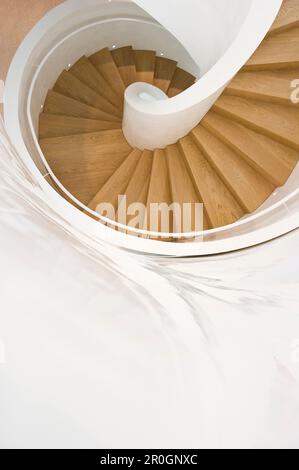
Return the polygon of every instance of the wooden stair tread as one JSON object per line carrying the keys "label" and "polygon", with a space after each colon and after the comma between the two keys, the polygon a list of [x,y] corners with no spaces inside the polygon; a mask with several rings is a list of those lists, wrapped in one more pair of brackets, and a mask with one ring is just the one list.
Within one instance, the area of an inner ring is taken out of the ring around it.
{"label": "wooden stair tread", "polygon": [[226,94],[248,98],[259,99],[264,101],[275,102],[286,105],[294,106],[291,100],[291,92],[292,92],[290,80],[281,76],[264,72],[242,72],[237,75],[228,86],[225,91]]}
{"label": "wooden stair tread", "polygon": [[191,86],[195,83],[196,79],[193,75],[182,69],[178,67],[176,69],[173,77],[168,91],[168,95],[170,98],[175,96],[177,95]]}
{"label": "wooden stair tread", "polygon": [[286,182],[298,159],[296,151],[277,142],[227,118],[210,111],[201,122],[201,125],[207,129],[223,142],[245,159],[247,163],[271,182],[274,186],[281,186]]}
{"label": "wooden stair tread", "polygon": [[243,68],[243,70],[261,70],[285,68],[298,67],[299,65],[299,26],[290,30],[266,38],[259,47]]}
{"label": "wooden stair tread", "polygon": [[73,75],[69,72],[63,71],[54,86],[52,90],[81,102],[83,103],[96,108],[100,110],[103,115],[102,119],[108,121],[112,120],[115,121],[119,121],[120,117],[119,110],[116,108],[104,98],[99,95],[93,90],[83,83]]}
{"label": "wooden stair tread", "polygon": [[67,145],[71,142],[82,142],[86,145],[92,147],[96,147],[100,145],[111,145],[111,140],[113,141],[113,145],[121,145],[126,144],[127,148],[131,150],[131,147],[128,145],[126,140],[121,129],[114,129],[116,130],[111,130],[99,132],[95,132],[87,134],[80,134],[73,136],[68,137],[66,136],[58,137],[56,138],[42,139],[43,142],[56,143],[61,146]]}
{"label": "wooden stair tread", "polygon": [[162,225],[162,221],[160,214],[156,222],[151,216],[152,212],[151,210],[152,204],[161,204],[165,203],[170,206],[171,202],[171,196],[168,171],[165,150],[155,150],[154,153],[147,200],[147,209],[148,213],[144,225],[144,229],[147,230],[167,233],[172,232],[172,221],[171,216],[168,227]]}
{"label": "wooden stair tread", "polygon": [[179,144],[194,185],[204,205],[205,210],[207,214],[209,223],[209,228],[216,228],[230,224],[241,218],[244,214],[244,210],[240,206],[223,182],[208,162],[190,135],[180,140]]}
{"label": "wooden stair tread", "polygon": [[[252,71],[250,72],[244,72],[247,73],[256,73],[267,74],[267,76],[269,76],[277,78],[282,80],[286,80],[290,82],[289,85],[290,86],[292,81],[298,79],[299,75],[299,67],[296,67],[292,68],[268,70],[257,72]],[[291,91],[291,86],[290,89]]]}
{"label": "wooden stair tread", "polygon": [[177,233],[184,232],[183,221],[183,216],[184,204],[191,203],[192,207],[190,225],[190,229],[187,231],[201,231],[204,227],[199,225],[201,221],[198,221],[196,225],[195,212],[195,203],[202,203],[190,177],[189,173],[179,147],[177,144],[166,147],[166,155],[170,185],[171,195],[172,201],[179,205],[181,209],[180,217],[176,217],[176,213],[174,216],[174,231]]}
{"label": "wooden stair tread", "polygon": [[[151,173],[152,169],[153,159],[153,152],[146,150],[143,151],[138,163],[125,191],[125,193],[127,200],[127,207],[132,209],[134,204],[141,204],[146,207],[147,200]],[[127,214],[126,220],[119,221],[125,225],[132,226],[137,229],[144,229],[144,214],[133,213],[131,214]]]}
{"label": "wooden stair tread", "polygon": [[121,127],[120,123],[108,121],[102,121],[91,119],[80,118],[69,116],[51,114],[41,113],[39,121],[39,138],[42,139],[50,137],[70,136],[76,134],[89,133],[99,131],[116,129]]}
{"label": "wooden stair tread", "polygon": [[147,193],[144,200],[144,188],[149,182],[149,178],[151,174],[153,161],[153,152],[148,150],[144,150],[140,158],[134,173],[131,178],[126,189],[125,193],[127,197],[127,202],[128,206],[135,203],[146,203],[147,199]]}
{"label": "wooden stair tread", "polygon": [[125,89],[125,85],[123,81],[119,71],[114,61],[111,53],[108,48],[104,48],[88,58],[90,61],[101,74],[119,96],[123,99]]}
{"label": "wooden stair tread", "polygon": [[249,213],[254,211],[270,196],[274,189],[274,186],[262,176],[259,174],[232,150],[201,125],[192,130],[192,135],[200,149],[204,154],[207,159],[242,207]]}
{"label": "wooden stair tread", "polygon": [[103,77],[101,74],[86,56],[83,56],[68,70],[80,80],[92,89],[97,93],[109,101],[114,106],[119,109],[119,115],[122,115],[123,100],[113,89]]}
{"label": "wooden stair tread", "polygon": [[118,68],[123,81],[126,87],[137,81],[136,80],[136,68],[133,48],[131,46],[128,46],[113,50],[111,53],[114,60]]}
{"label": "wooden stair tread", "polygon": [[136,81],[145,82],[153,85],[154,78],[156,55],[155,51],[143,50],[134,50],[134,55],[136,70]]}
{"label": "wooden stair tread", "polygon": [[155,71],[154,76],[154,85],[159,88],[167,94],[172,80],[177,67],[177,62],[163,57],[156,57]]}
{"label": "wooden stair tread", "polygon": [[299,25],[299,0],[284,0],[281,8],[279,13],[270,30],[269,34],[273,34],[281,32],[293,27]]}
{"label": "wooden stair tread", "polygon": [[45,156],[51,168],[57,177],[66,188],[73,195],[84,204],[87,205],[99,190],[116,170],[132,150],[126,141],[121,130],[111,130],[63,137],[40,139],[40,145]]}
{"label": "wooden stair tread", "polygon": [[225,115],[250,128],[277,140],[286,145],[291,147],[296,150],[299,150],[299,110],[295,107],[288,107],[272,103],[259,102],[233,96],[228,96],[222,95],[214,105],[213,109],[218,112]]}
{"label": "wooden stair tread", "polygon": [[122,163],[88,204],[89,208],[94,211],[98,211],[97,206],[101,203],[108,203],[112,204],[116,213],[117,213],[118,209],[118,197],[123,196],[140,158],[142,152],[136,149],[132,151]]}
{"label": "wooden stair tread", "polygon": [[[102,121],[106,121],[107,114],[103,112],[96,108],[87,105],[79,101],[56,92],[52,90],[49,90],[44,105],[43,109],[43,113],[65,115],[74,117],[90,119]],[[120,121],[113,121],[116,123],[120,123]],[[112,122],[110,118],[108,122]]]}

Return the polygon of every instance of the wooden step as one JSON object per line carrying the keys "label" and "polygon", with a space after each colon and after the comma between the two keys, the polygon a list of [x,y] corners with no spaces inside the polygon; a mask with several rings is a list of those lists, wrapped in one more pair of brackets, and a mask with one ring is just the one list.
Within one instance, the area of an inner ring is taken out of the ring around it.
{"label": "wooden step", "polygon": [[163,57],[157,57],[156,60],[154,78],[154,85],[159,88],[167,94],[172,80],[177,67],[177,62]]}
{"label": "wooden step", "polygon": [[[180,214],[174,214],[174,231],[177,233],[189,232],[194,231],[198,232],[204,229],[203,220],[196,219],[196,204],[202,203],[190,177],[185,161],[177,144],[166,147],[166,154],[168,169],[172,201],[180,206]],[[190,225],[186,230],[184,227],[183,214],[184,208],[184,204],[192,204],[192,209],[190,213],[190,220],[186,222]]]}
{"label": "wooden step", "polygon": [[63,137],[40,139],[40,146],[51,168],[57,177],[69,192],[85,205],[89,203],[98,191],[106,182],[132,150],[125,139],[121,130],[111,130],[85,134]]}
{"label": "wooden step", "polygon": [[68,136],[76,134],[90,133],[98,131],[116,129],[121,128],[121,124],[116,122],[103,121],[80,118],[75,117],[51,114],[41,113],[39,121],[39,138],[41,139],[51,137]]}
{"label": "wooden step", "polygon": [[82,102],[88,105],[96,108],[103,112],[103,120],[114,121],[120,121],[120,111],[116,108],[104,98],[99,95],[69,72],[63,71],[53,88],[53,90],[59,93]]}
{"label": "wooden step", "polygon": [[179,144],[182,152],[194,185],[204,205],[208,218],[209,228],[215,228],[231,224],[242,217],[244,215],[244,211],[208,162],[190,135],[180,140]]}
{"label": "wooden step", "polygon": [[292,108],[277,104],[260,102],[252,100],[247,100],[243,98],[222,95],[217,101],[212,109],[230,118],[234,119],[238,122],[254,130],[277,140],[286,145],[291,147],[296,150],[299,150],[299,111],[297,107]]}
{"label": "wooden step", "polygon": [[284,0],[281,8],[279,13],[270,30],[269,34],[276,34],[294,27],[299,25],[299,0]]}
{"label": "wooden step", "polygon": [[122,97],[119,96],[108,83],[87,57],[84,56],[76,62],[70,69],[69,71],[74,75],[80,80],[96,92],[107,100],[113,105],[119,109],[119,115],[122,116],[123,101]]}
{"label": "wooden step", "polygon": [[177,67],[173,77],[168,91],[168,95],[170,98],[175,96],[179,94],[185,90],[190,87],[195,83],[196,79],[193,75],[182,69]]}
{"label": "wooden step", "polygon": [[134,50],[134,56],[136,68],[136,81],[150,83],[148,84],[153,84],[154,78],[155,67],[156,55],[155,51],[143,50]]}
{"label": "wooden step", "polygon": [[192,135],[196,143],[214,169],[218,174],[235,198],[243,208],[246,211],[250,213],[256,210],[271,194],[275,189],[273,185],[251,167],[232,150],[201,125],[192,130]]}
{"label": "wooden step", "polygon": [[50,90],[47,95],[43,109],[43,113],[76,117],[81,118],[112,122],[116,125],[120,125],[121,124],[119,120],[115,120],[111,121],[110,116],[96,108],[89,106],[85,104],[80,101],[73,99],[61,94]]}
{"label": "wooden step", "polygon": [[[139,203],[146,207],[153,160],[153,152],[146,150],[143,151],[136,168],[125,191],[127,206],[128,208],[134,209],[133,205]],[[126,220],[119,220],[120,223],[139,229],[144,229],[144,222],[145,212],[138,211],[127,214]],[[119,212],[117,217],[120,217]]]}
{"label": "wooden step", "polygon": [[112,204],[116,214],[118,210],[118,200],[119,196],[123,196],[131,178],[136,168],[141,156],[141,151],[134,149],[123,162],[116,170],[103,186],[97,193],[89,203],[88,207],[92,210],[97,212],[101,214],[101,212],[98,208],[99,204],[104,203]]}
{"label": "wooden step", "polygon": [[255,70],[277,69],[297,67],[299,66],[299,26],[288,31],[273,35],[265,39],[251,58],[243,68],[244,71]]}
{"label": "wooden step", "polygon": [[281,186],[287,181],[298,160],[297,152],[277,142],[227,118],[210,111],[201,122],[202,126],[207,129],[239,155],[244,158],[250,166],[261,174],[275,186]]}
{"label": "wooden step", "polygon": [[278,78],[282,80],[289,81],[289,85],[291,90],[291,82],[295,80],[298,80],[299,76],[299,67],[295,67],[293,68],[279,69],[269,70],[258,72],[253,72],[255,71],[249,72],[243,72],[246,73],[256,73],[267,74],[267,76]]}
{"label": "wooden step", "polygon": [[238,74],[227,87],[225,91],[225,94],[247,98],[251,98],[269,102],[274,102],[285,105],[294,106],[294,104],[291,99],[291,95],[293,90],[291,86],[291,81],[287,78],[283,78],[273,72],[272,74],[265,72],[244,72]]}
{"label": "wooden step", "polygon": [[111,53],[108,48],[105,48],[89,57],[89,59],[91,62],[113,89],[120,97],[123,100],[125,89],[125,85],[123,81],[119,71],[114,61]]}
{"label": "wooden step", "polygon": [[154,154],[147,201],[147,216],[144,223],[144,229],[153,232],[158,232],[171,233],[173,228],[173,222],[171,214],[168,221],[165,219],[163,223],[160,211],[157,218],[155,217],[153,205],[159,204],[164,204],[171,205],[171,196],[169,180],[166,157],[164,150],[156,150]]}
{"label": "wooden step", "polygon": [[126,46],[128,47],[123,47],[112,51],[112,56],[118,68],[123,81],[126,87],[137,81],[136,68],[133,48],[130,46]]}

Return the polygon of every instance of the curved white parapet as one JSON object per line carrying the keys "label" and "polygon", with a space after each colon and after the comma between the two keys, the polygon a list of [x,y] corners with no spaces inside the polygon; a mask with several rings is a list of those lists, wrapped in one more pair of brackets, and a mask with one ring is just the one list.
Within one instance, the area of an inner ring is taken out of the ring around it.
{"label": "curved white parapet", "polygon": [[[201,120],[220,95],[227,84],[247,61],[257,48],[269,30],[282,4],[282,0],[237,0],[186,0],[182,2],[178,0],[135,0],[143,9],[148,12],[168,30],[174,33],[176,38],[185,46],[204,74],[193,86],[176,97],[164,101],[146,102],[137,96],[133,91],[126,93],[125,102],[125,109],[124,128],[131,127],[131,122],[135,123],[135,141],[141,143],[141,148],[163,148],[178,141],[182,137],[188,134]],[[210,50],[210,59],[202,55],[202,50]],[[147,129],[147,138],[143,139],[145,129]],[[233,22],[228,22],[226,18],[233,18]]]}

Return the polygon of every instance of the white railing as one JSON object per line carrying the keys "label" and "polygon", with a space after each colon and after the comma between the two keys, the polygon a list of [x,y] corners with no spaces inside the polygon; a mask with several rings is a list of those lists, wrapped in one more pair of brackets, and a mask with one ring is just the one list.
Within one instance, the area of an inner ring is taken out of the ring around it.
{"label": "white railing", "polygon": [[[222,92],[227,84],[250,57],[264,38],[271,26],[282,4],[282,0],[183,0],[135,0],[148,12],[168,30],[174,33],[176,37],[187,49],[194,59],[204,75],[190,88],[178,96],[164,101],[156,100],[149,102],[142,99],[139,87],[135,85],[127,89],[125,98],[124,132],[130,144],[143,149],[163,148],[176,142],[198,124]],[[201,52],[209,50],[209,59]],[[142,85],[142,90],[145,91],[146,85]],[[134,134],[130,131],[134,125]],[[146,136],[143,129],[147,130]],[[233,22],[227,20],[233,18]]]}

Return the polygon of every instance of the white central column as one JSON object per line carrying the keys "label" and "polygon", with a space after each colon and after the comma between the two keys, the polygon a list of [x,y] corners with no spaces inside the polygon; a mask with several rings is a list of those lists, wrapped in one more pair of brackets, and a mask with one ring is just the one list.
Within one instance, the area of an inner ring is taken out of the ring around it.
{"label": "white central column", "polygon": [[162,148],[166,146],[165,135],[165,129],[161,128],[160,122],[157,116],[151,116],[147,111],[147,105],[154,103],[152,102],[164,101],[169,99],[167,95],[160,89],[152,85],[142,82],[138,82],[129,86],[125,93],[124,115],[123,122],[123,132],[128,142],[133,148],[153,150],[158,148]]}

